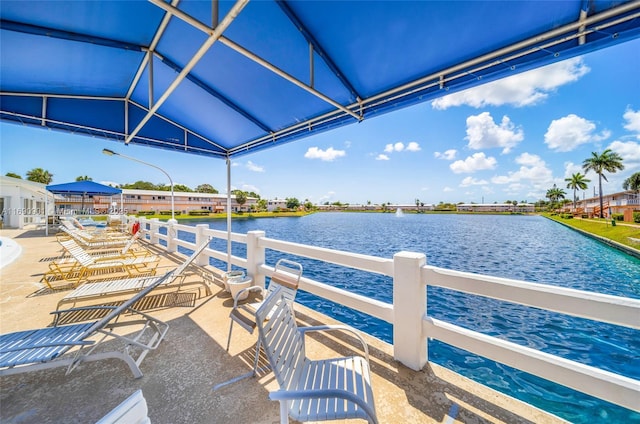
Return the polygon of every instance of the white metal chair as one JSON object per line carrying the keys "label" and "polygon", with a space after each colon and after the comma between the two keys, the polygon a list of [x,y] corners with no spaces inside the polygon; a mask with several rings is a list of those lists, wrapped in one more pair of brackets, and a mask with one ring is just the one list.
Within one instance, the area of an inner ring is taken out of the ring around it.
{"label": "white metal chair", "polygon": [[148,416],[148,406],[141,390],[139,389],[97,422],[96,424],[150,424],[150,420]]}
{"label": "white metal chair", "polygon": [[[230,325],[226,350],[229,350],[231,338],[234,322],[252,334],[256,326],[255,313],[265,300],[278,288],[282,288],[282,294],[286,297],[289,302],[293,302],[296,296],[299,283],[303,270],[302,264],[285,259],[281,259],[276,262],[274,274],[271,277],[271,281],[266,289],[259,286],[255,286],[249,287],[238,292],[234,299],[234,306],[230,313]],[[239,300],[244,297],[243,294],[253,291],[257,291],[261,292],[262,301],[250,303],[239,303]],[[259,354],[256,351],[256,360]]]}
{"label": "white metal chair", "polygon": [[[347,326],[319,326],[298,328],[292,306],[277,289],[256,312],[256,318],[260,342],[281,389],[270,393],[270,399],[280,401],[281,423],[288,423],[288,416],[299,421],[319,421],[358,418],[364,419],[371,423],[377,423],[369,366],[368,345],[357,332]],[[361,341],[365,355],[316,360],[306,358],[304,334],[311,331],[325,331],[328,330],[349,330]]]}

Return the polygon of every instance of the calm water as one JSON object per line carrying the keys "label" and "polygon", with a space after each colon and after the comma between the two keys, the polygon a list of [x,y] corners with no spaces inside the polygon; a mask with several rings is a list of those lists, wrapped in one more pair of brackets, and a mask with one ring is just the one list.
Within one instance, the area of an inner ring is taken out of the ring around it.
{"label": "calm water", "polygon": [[[399,251],[406,250],[426,253],[428,264],[447,268],[636,298],[640,298],[640,261],[544,218],[533,216],[424,215],[406,214],[402,217],[390,214],[341,213],[320,213],[301,218],[233,220],[232,231],[239,233],[263,229],[268,237],[317,246],[390,258]],[[640,380],[640,332],[628,329],[433,287],[428,287],[428,313],[439,319],[527,346]],[[429,341],[429,360],[450,368],[461,374],[574,422],[583,423],[605,422],[640,423],[640,414],[624,409],[436,341]],[[392,301],[392,279],[301,258],[293,258],[303,263],[305,275],[319,281],[388,302]],[[387,341],[392,342],[392,326],[386,323],[301,291],[297,301]],[[217,220],[205,222],[212,228],[226,230],[226,222]],[[281,254],[267,250],[267,263],[274,263]],[[244,245],[233,244],[233,254],[245,256]],[[226,242],[221,241],[213,247],[226,252]],[[225,269],[224,263],[213,263],[218,267]],[[179,233],[180,238],[187,238],[187,233]]]}

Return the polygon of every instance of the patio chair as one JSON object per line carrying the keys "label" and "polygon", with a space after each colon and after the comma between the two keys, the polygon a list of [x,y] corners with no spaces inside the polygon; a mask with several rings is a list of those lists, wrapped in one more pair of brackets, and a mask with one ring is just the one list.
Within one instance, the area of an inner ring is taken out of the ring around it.
{"label": "patio chair", "polygon": [[[270,399],[280,401],[281,423],[288,423],[288,416],[300,422],[360,418],[372,423],[377,423],[369,366],[368,346],[360,335],[351,328],[344,326],[319,326],[298,328],[292,306],[279,289],[270,296],[256,312],[256,317],[260,342],[279,385],[280,389],[269,393]],[[351,331],[362,344],[365,356],[354,356],[315,360],[306,357],[304,335],[309,332],[318,331],[337,331]]]}
{"label": "patio chair", "polygon": [[153,255],[136,257],[114,258],[97,258],[92,256],[81,248],[68,250],[75,262],[66,262],[54,261],[49,264],[49,269],[40,280],[50,288],[55,290],[54,284],[64,282],[63,286],[66,288],[70,285],[74,287],[78,285],[85,278],[99,272],[102,274],[110,274],[118,272],[125,272],[130,277],[141,274],[155,275],[155,271],[160,259],[157,255]]}
{"label": "patio chair", "polygon": [[[112,249],[108,248],[100,250],[88,250],[87,253],[91,256],[101,260],[108,259],[113,259],[130,257],[151,256],[152,254],[148,249],[141,247],[134,247],[140,235],[136,234],[130,238],[124,246],[120,249]],[[76,261],[69,253],[73,250],[80,251],[84,250],[74,239],[71,238],[67,239],[57,239],[63,250],[61,257],[56,261],[60,264],[69,263]]]}
{"label": "patio chair", "polygon": [[[293,302],[296,296],[299,283],[303,270],[302,264],[285,259],[281,259],[276,262],[274,274],[271,277],[271,281],[266,289],[260,286],[252,286],[239,291],[234,298],[234,304],[230,314],[230,325],[226,350],[229,351],[231,337],[234,323],[236,323],[247,331],[252,334],[256,326],[255,317],[255,313],[264,301],[278,288],[282,288],[282,292],[289,302]],[[245,298],[244,293],[260,292],[262,301],[249,303],[239,303],[239,300]],[[259,353],[256,352],[256,359]]]}
{"label": "patio chair", "polygon": [[[128,365],[135,378],[139,378],[143,375],[139,367],[143,360],[150,351],[155,350],[163,339],[169,327],[167,324],[149,315],[134,309],[135,304],[173,274],[169,272],[119,306],[92,306],[51,312],[55,315],[54,326],[0,335],[0,376],[10,375],[58,367],[67,367],[66,375],[70,373],[82,363],[112,358],[121,359]],[[95,312],[101,310],[109,311],[107,315],[96,321],[64,325],[58,325],[61,316],[68,313]],[[118,344],[111,344],[114,340],[122,342],[118,350]]]}
{"label": "patio chair", "polygon": [[[137,292],[157,282],[161,277],[165,281],[157,288],[166,287],[173,283],[177,286],[176,291],[179,291],[186,277],[184,272],[187,268],[209,244],[211,238],[207,238],[207,240],[197,247],[191,255],[178,267],[171,272],[169,277],[146,276],[87,283],[81,285],[74,290],[65,295],[57,304],[57,310],[62,304],[69,303],[75,303],[82,300],[101,299],[108,296],[114,296]],[[203,281],[206,293],[210,295],[211,291],[207,283]]]}
{"label": "patio chair", "polygon": [[60,232],[56,234],[57,240],[73,239],[84,248],[94,249],[117,248],[125,246],[132,236],[121,233],[116,236],[101,237],[89,235],[81,230],[74,229],[76,230],[69,229],[63,226],[59,226]]}
{"label": "patio chair", "polygon": [[148,416],[148,406],[141,390],[138,390],[131,395],[106,415],[99,420],[96,424],[150,424],[151,422]]}

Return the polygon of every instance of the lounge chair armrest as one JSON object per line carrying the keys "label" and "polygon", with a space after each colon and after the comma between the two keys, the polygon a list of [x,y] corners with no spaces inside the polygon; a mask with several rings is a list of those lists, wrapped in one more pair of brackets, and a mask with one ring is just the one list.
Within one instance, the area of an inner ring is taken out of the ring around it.
{"label": "lounge chair armrest", "polygon": [[308,332],[327,331],[346,331],[356,336],[357,339],[361,342],[365,356],[366,361],[369,362],[369,357],[368,346],[366,342],[362,336],[354,329],[348,326],[340,325],[324,325],[320,326],[302,327],[298,329],[303,335]]}
{"label": "lounge chair armrest", "polygon": [[250,286],[250,287],[243,289],[242,289],[236,293],[236,295],[234,299],[234,306],[232,307],[236,308],[238,304],[238,301],[243,294],[248,292],[257,291],[263,292],[264,290],[262,287],[258,286]]}
{"label": "lounge chair armrest", "polygon": [[269,393],[269,397],[271,400],[284,401],[300,399],[319,399],[338,398],[350,401],[356,404],[364,410],[369,417],[371,422],[377,422],[377,418],[374,409],[362,399],[354,394],[348,391],[340,389],[317,389],[312,390],[290,390],[292,391],[282,390],[274,391]]}

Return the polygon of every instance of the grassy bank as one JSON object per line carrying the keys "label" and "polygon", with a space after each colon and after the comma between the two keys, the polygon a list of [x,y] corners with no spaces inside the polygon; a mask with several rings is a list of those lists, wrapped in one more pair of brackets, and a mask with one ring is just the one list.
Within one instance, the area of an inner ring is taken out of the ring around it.
{"label": "grassy bank", "polygon": [[626,225],[617,221],[615,226],[611,225],[611,220],[603,219],[604,220],[594,219],[566,219],[562,218],[558,215],[544,214],[545,217],[570,227],[604,239],[612,241],[635,250],[640,254],[640,242],[634,240],[640,240],[640,227],[636,226]]}

